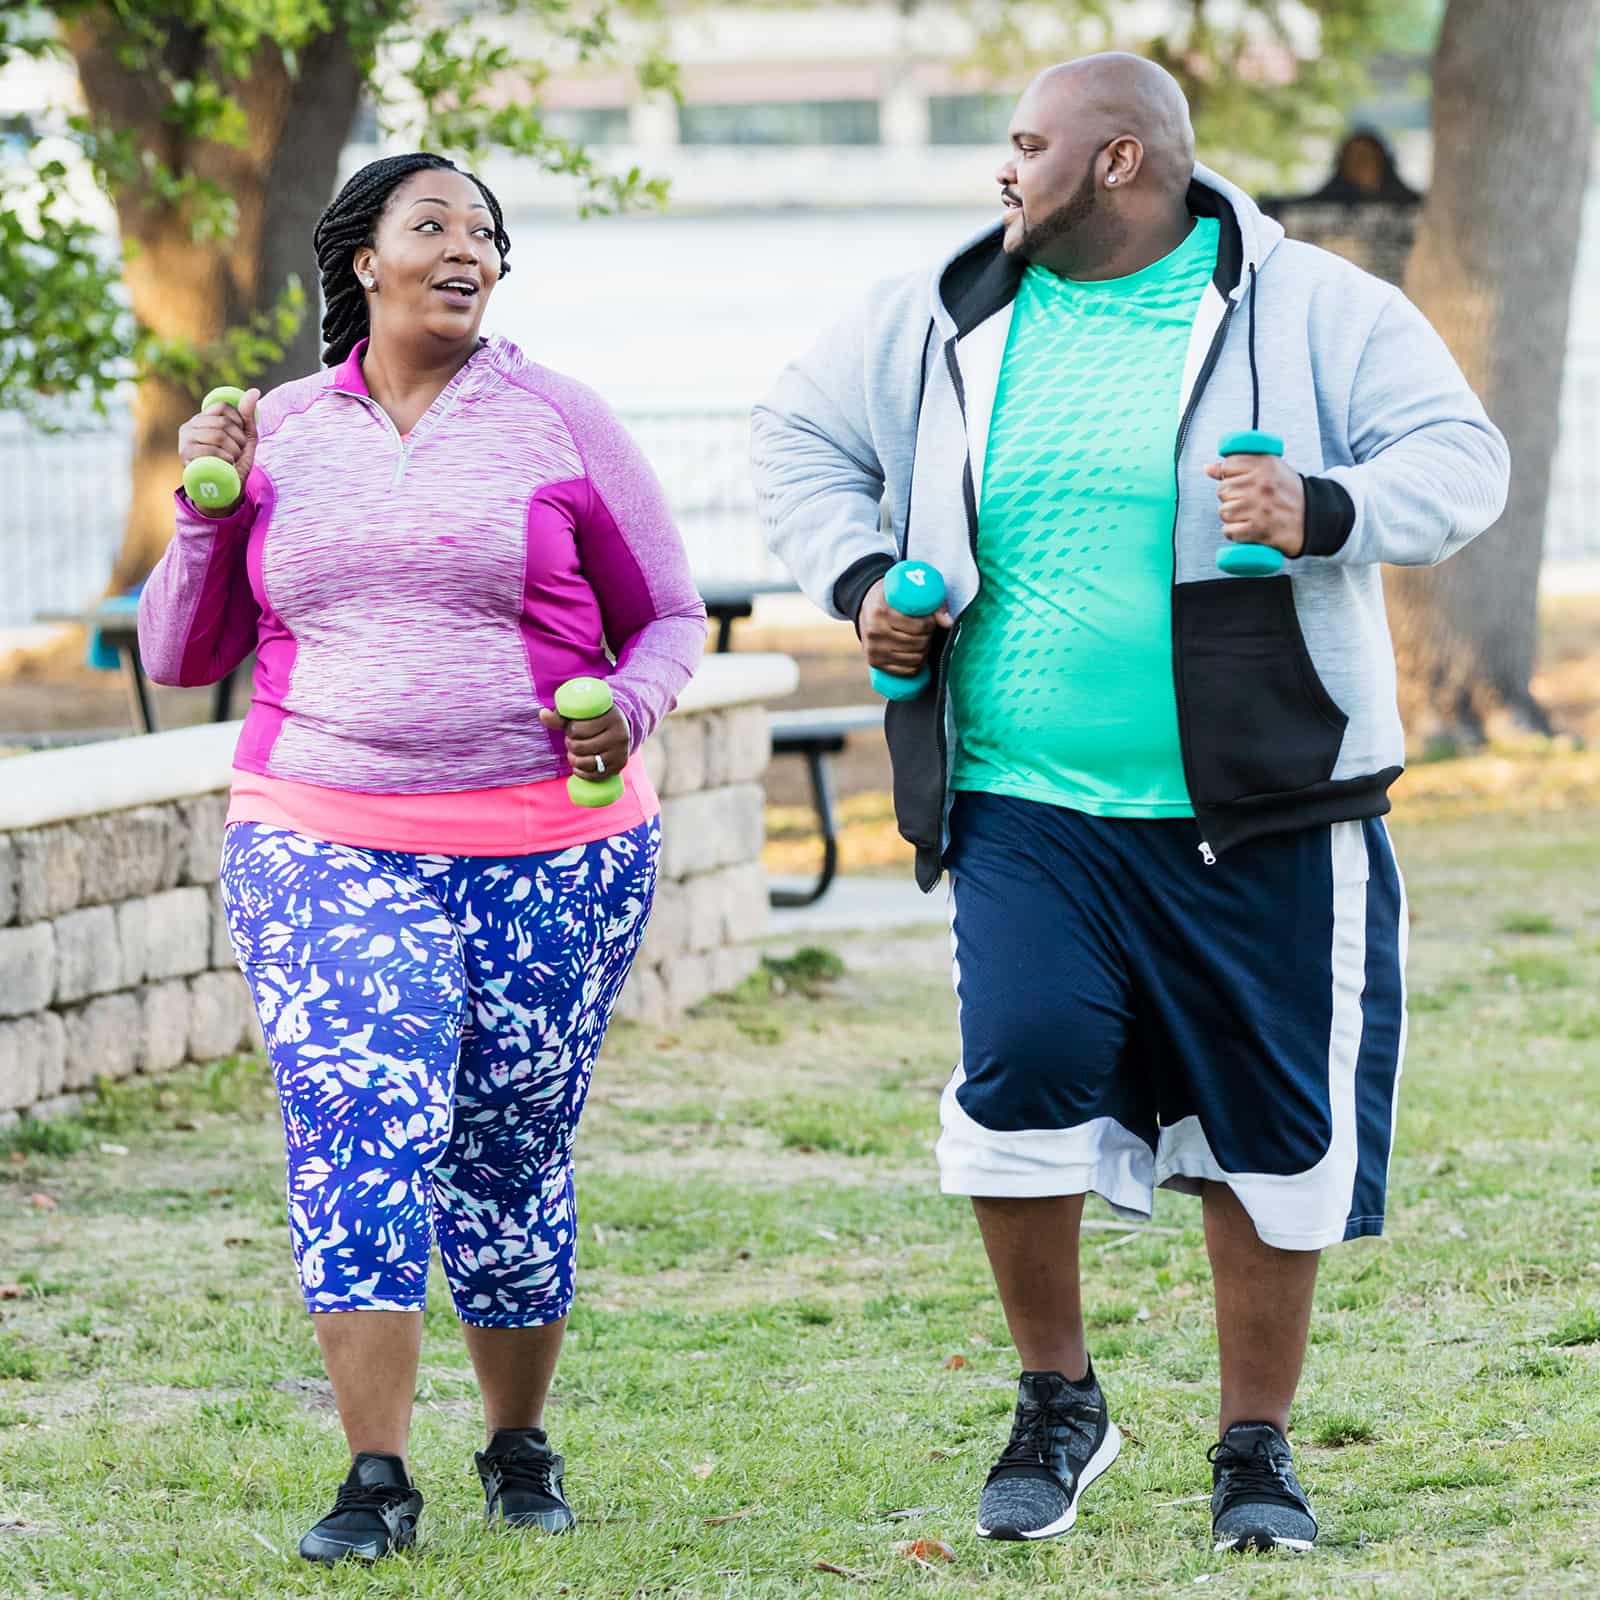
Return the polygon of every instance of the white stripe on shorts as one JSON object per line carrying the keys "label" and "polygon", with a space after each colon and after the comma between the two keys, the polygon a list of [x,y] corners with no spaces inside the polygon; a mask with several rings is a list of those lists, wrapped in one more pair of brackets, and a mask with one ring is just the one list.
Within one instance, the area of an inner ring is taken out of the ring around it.
{"label": "white stripe on shorts", "polygon": [[[1153,1194],[1154,1156],[1147,1143],[1112,1118],[1102,1117],[1068,1128],[995,1132],[974,1121],[961,1106],[956,1093],[966,1081],[964,1063],[959,1061],[940,1098],[941,1133],[935,1150],[944,1194],[1008,1198],[1039,1198],[1096,1192],[1120,1214],[1141,1221],[1150,1219]],[[955,927],[955,872],[948,873],[947,900],[958,1031],[960,1038],[961,974]]]}
{"label": "white stripe on shorts", "polygon": [[1223,1182],[1231,1186],[1265,1244],[1291,1250],[1316,1249],[1342,1241],[1351,1206],[1358,1161],[1355,1101],[1356,1073],[1363,1033],[1362,995],[1365,987],[1367,889],[1370,865],[1362,821],[1345,821],[1331,825],[1333,898],[1332,1007],[1328,1060],[1331,1136],[1328,1148],[1314,1167],[1298,1174],[1268,1174],[1226,1171],[1213,1153],[1197,1117],[1188,1117],[1161,1130],[1155,1167],[1157,1185],[1198,1193],[1200,1180]]}

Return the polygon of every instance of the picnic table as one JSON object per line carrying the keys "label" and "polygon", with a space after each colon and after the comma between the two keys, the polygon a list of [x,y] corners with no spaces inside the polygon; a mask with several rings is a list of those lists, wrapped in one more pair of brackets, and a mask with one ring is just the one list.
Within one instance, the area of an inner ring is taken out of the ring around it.
{"label": "picnic table", "polygon": [[[140,657],[137,630],[137,600],[131,597],[115,597],[83,610],[41,612],[36,615],[37,622],[78,625],[99,636],[100,643],[118,656],[127,687],[131,714],[139,734],[159,731],[159,720],[150,685]],[[241,667],[212,687],[212,720],[221,723],[232,719],[233,681]]]}
{"label": "picnic table", "polygon": [[[772,905],[794,907],[812,904],[828,892],[838,869],[838,845],[829,758],[844,751],[849,733],[883,728],[883,701],[868,703],[794,710],[782,709],[769,713],[772,757],[793,756],[805,761],[817,827],[823,843],[823,860],[815,878],[804,888],[773,887],[768,893]],[[752,616],[755,601],[760,595],[799,592],[794,584],[781,580],[725,580],[698,584],[709,615],[718,623],[717,651],[730,649],[734,621]]]}
{"label": "picnic table", "polygon": [[706,605],[708,617],[717,624],[716,652],[726,652],[731,648],[733,622],[752,617],[756,598],[765,595],[800,593],[797,585],[786,579],[766,579],[740,580],[703,580],[696,585]]}

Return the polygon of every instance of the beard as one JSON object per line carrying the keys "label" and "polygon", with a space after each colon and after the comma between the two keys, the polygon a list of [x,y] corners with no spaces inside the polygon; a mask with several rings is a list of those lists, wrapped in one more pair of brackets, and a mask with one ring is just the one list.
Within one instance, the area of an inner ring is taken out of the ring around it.
{"label": "beard", "polygon": [[[1073,193],[1054,210],[1035,223],[1024,218],[1022,236],[1017,245],[1017,254],[1030,263],[1038,262],[1042,254],[1050,252],[1082,258],[1086,261],[1104,256],[1108,242],[1098,236],[1107,231],[1101,224],[1111,220],[1109,214],[1104,220],[1097,215],[1099,205],[1094,158],[1091,158],[1083,178]],[[1066,251],[1056,248],[1066,244]]]}

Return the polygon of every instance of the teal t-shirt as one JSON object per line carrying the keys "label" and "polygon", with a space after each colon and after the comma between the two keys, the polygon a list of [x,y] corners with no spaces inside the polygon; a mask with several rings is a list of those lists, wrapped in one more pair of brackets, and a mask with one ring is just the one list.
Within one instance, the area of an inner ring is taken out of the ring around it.
{"label": "teal t-shirt", "polygon": [[1217,260],[1218,222],[1200,217],[1178,249],[1133,276],[1079,283],[1030,265],[1019,287],[997,387],[984,468],[977,549],[982,588],[961,619],[949,673],[958,738],[951,784],[1116,817],[1192,816],[1181,757],[1172,665],[1171,596],[1180,389],[1193,321]]}

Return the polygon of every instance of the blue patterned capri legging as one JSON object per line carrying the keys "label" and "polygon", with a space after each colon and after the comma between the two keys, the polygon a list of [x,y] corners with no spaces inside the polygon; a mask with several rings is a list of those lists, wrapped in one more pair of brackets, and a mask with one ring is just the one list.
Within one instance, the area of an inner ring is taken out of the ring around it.
{"label": "blue patterned capri legging", "polygon": [[220,882],[235,954],[253,990],[285,1121],[290,1227],[301,1285],[309,1311],[421,1310],[435,1236],[460,1319],[478,1327],[535,1327],[564,1317],[572,1302],[576,1229],[572,1156],[574,1136],[606,1025],[645,929],[656,877],[660,824],[652,819],[621,835],[557,852],[506,858],[430,856],[325,843],[278,827],[241,822],[227,829]]}

